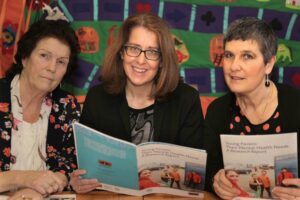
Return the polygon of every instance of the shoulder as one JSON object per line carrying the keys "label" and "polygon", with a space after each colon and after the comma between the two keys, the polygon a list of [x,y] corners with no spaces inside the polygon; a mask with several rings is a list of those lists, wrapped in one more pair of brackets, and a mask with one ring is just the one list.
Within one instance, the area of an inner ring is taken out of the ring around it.
{"label": "shoulder", "polygon": [[96,85],[92,87],[88,90],[88,95],[95,95],[101,93],[105,92],[104,91],[104,88],[102,84],[97,84],[99,85]]}
{"label": "shoulder", "polygon": [[71,93],[61,89],[57,89],[53,91],[52,93],[52,97],[55,101],[56,100],[63,98],[75,99],[75,96],[71,94]]}
{"label": "shoulder", "polygon": [[300,91],[297,89],[287,85],[280,84],[276,84],[276,85],[278,92],[278,106],[280,111],[284,113],[282,114],[285,116],[289,116],[289,118],[297,118],[299,117],[300,109]]}
{"label": "shoulder", "polygon": [[[74,96],[70,93],[61,89],[57,89],[52,92],[52,102],[53,100],[51,115],[55,118],[60,118],[59,123],[60,123],[64,124],[68,122],[71,123],[75,120],[79,120],[80,114],[81,116],[81,107],[77,100],[75,96]],[[56,123],[50,123],[54,125],[58,122],[56,120]],[[63,115],[65,119],[61,118]]]}
{"label": "shoulder", "polygon": [[113,95],[108,93],[105,89],[104,85],[103,84],[99,84],[97,85],[96,85],[90,88],[87,94],[87,96],[92,97],[96,97],[109,98],[119,96],[117,95]]}
{"label": "shoulder", "polygon": [[182,82],[179,82],[178,85],[172,95],[172,97],[176,99],[177,98],[178,98],[182,99],[187,100],[191,98],[195,98],[195,97],[199,98],[199,93],[196,89],[189,85]]}
{"label": "shoulder", "polygon": [[172,107],[175,106],[178,108],[182,106],[184,107],[188,107],[195,104],[196,102],[200,104],[200,99],[199,92],[194,88],[182,82],[179,82],[175,90],[165,99],[161,101],[160,102],[159,100],[160,104],[168,105]]}
{"label": "shoulder", "polygon": [[207,122],[212,121],[215,123],[219,123],[223,124],[223,123],[230,118],[232,111],[234,100],[235,99],[234,94],[230,93],[228,93],[216,99],[212,102],[209,104],[205,117],[205,121]]}
{"label": "shoulder", "polygon": [[5,78],[1,78],[0,81],[0,102],[10,102],[10,87],[11,79]]}
{"label": "shoulder", "polygon": [[300,98],[300,90],[290,86],[282,84],[276,84],[276,86],[278,90],[278,94],[279,98],[286,98],[284,99],[288,98],[292,100],[293,99],[299,100]]}
{"label": "shoulder", "polygon": [[58,106],[63,108],[64,110],[67,106],[67,108],[77,109],[80,109],[80,106],[75,96],[68,92],[59,88],[57,89],[55,89],[52,93],[52,97],[51,97],[54,103]]}
{"label": "shoulder", "polygon": [[86,96],[86,101],[104,101],[108,100],[109,101],[121,95],[113,95],[108,93],[104,88],[103,84],[99,84],[99,85],[94,86],[90,88]]}
{"label": "shoulder", "polygon": [[112,107],[121,105],[124,100],[124,94],[120,94],[114,95],[115,94],[110,94],[107,92],[102,84],[99,84],[89,89],[88,93],[87,93],[83,108],[88,107],[92,108],[93,109],[102,109],[100,110],[106,109],[110,110],[113,108]]}
{"label": "shoulder", "polygon": [[213,112],[223,110],[229,109],[231,107],[234,100],[234,95],[231,93],[227,93],[222,96],[217,98],[213,101],[212,101],[208,107],[208,111],[206,112]]}
{"label": "shoulder", "polygon": [[11,81],[9,79],[5,78],[0,78],[0,85],[1,87],[5,87],[9,86]]}

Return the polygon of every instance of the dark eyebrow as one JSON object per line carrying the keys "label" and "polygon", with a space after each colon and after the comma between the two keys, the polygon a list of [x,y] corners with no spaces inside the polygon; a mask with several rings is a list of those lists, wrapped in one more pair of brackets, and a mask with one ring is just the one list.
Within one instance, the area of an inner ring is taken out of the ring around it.
{"label": "dark eyebrow", "polygon": [[224,53],[232,53],[232,51],[228,50],[224,50]]}
{"label": "dark eyebrow", "polygon": [[[70,59],[70,56],[60,56],[62,57],[57,57],[60,59]],[[41,48],[36,50],[40,50],[45,51],[48,53],[53,54],[53,53],[46,49]]]}
{"label": "dark eyebrow", "polygon": [[[246,53],[253,54],[257,54],[255,52],[248,50],[242,50],[241,53]],[[224,53],[230,53],[234,54],[232,51],[228,50],[224,50]]]}
{"label": "dark eyebrow", "polygon": [[59,59],[68,59],[69,61],[70,57],[59,57]]}
{"label": "dark eyebrow", "polygon": [[256,54],[252,51],[248,50],[244,50],[241,52],[246,53]]}
{"label": "dark eyebrow", "polygon": [[125,46],[132,46],[141,48],[141,46],[137,44],[130,43],[126,43]]}
{"label": "dark eyebrow", "polygon": [[[143,48],[138,44],[130,43],[126,43],[125,45],[137,47],[141,49]],[[149,47],[146,49],[158,50],[159,52],[159,48],[157,47]]]}

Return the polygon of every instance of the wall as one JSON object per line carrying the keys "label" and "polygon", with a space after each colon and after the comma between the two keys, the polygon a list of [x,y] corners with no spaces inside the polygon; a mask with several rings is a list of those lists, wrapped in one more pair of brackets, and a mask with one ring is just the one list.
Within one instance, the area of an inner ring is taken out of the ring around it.
{"label": "wall", "polygon": [[[281,49],[278,55],[278,60],[272,76],[274,81],[289,84],[294,86],[300,89],[300,41],[300,19],[298,15],[300,11],[300,0],[195,0],[69,0],[49,1],[43,2],[49,2],[52,7],[58,6],[72,24],[79,36],[82,48],[82,52],[79,57],[79,67],[73,74],[71,79],[64,84],[64,88],[84,98],[88,88],[98,83],[98,78],[100,74],[101,64],[106,47],[111,43],[113,34],[115,34],[122,21],[130,15],[134,13],[147,12],[152,12],[157,14],[167,21],[171,25],[177,52],[179,58],[181,75],[185,81],[197,88],[204,102],[210,102],[210,100],[224,93],[227,89],[224,83],[222,72],[222,34],[226,31],[228,24],[234,20],[243,16],[252,16],[260,18],[264,20],[272,26],[278,35]],[[35,20],[34,16],[39,14],[37,6],[31,17],[31,21]],[[28,10],[28,6],[24,10]]]}

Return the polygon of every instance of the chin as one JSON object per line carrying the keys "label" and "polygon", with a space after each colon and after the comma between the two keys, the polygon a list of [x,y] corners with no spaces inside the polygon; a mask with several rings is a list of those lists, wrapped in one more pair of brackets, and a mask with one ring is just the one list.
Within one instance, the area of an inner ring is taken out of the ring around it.
{"label": "chin", "polygon": [[229,90],[234,93],[244,93],[245,91],[245,89],[240,86],[236,85],[235,86],[229,85],[228,86]]}
{"label": "chin", "polygon": [[41,86],[40,85],[39,90],[45,92],[45,93],[49,93],[53,91],[55,88],[54,89],[49,87],[50,86],[44,86],[46,87]]}
{"label": "chin", "polygon": [[141,86],[145,86],[153,84],[153,81],[143,80],[130,80],[130,81],[132,85],[137,87]]}

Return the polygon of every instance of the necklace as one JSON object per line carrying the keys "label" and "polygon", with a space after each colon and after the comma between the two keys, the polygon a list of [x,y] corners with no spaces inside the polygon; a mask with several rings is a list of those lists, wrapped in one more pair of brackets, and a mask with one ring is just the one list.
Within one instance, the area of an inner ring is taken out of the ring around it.
{"label": "necklace", "polygon": [[[270,90],[271,90],[266,96],[262,102],[265,101],[267,101],[266,102],[261,113],[259,113],[257,109],[254,109],[255,114],[258,119],[257,121],[255,120],[253,124],[259,124],[265,121],[265,114],[268,107],[271,104],[273,97],[274,86],[272,82],[271,81]],[[244,114],[249,121],[250,121],[249,118],[252,119],[250,116],[253,116],[253,114],[251,115],[247,112],[246,107],[247,106],[243,106],[242,108],[243,103],[242,105],[240,101],[238,101],[239,106],[243,114],[243,116]]]}

